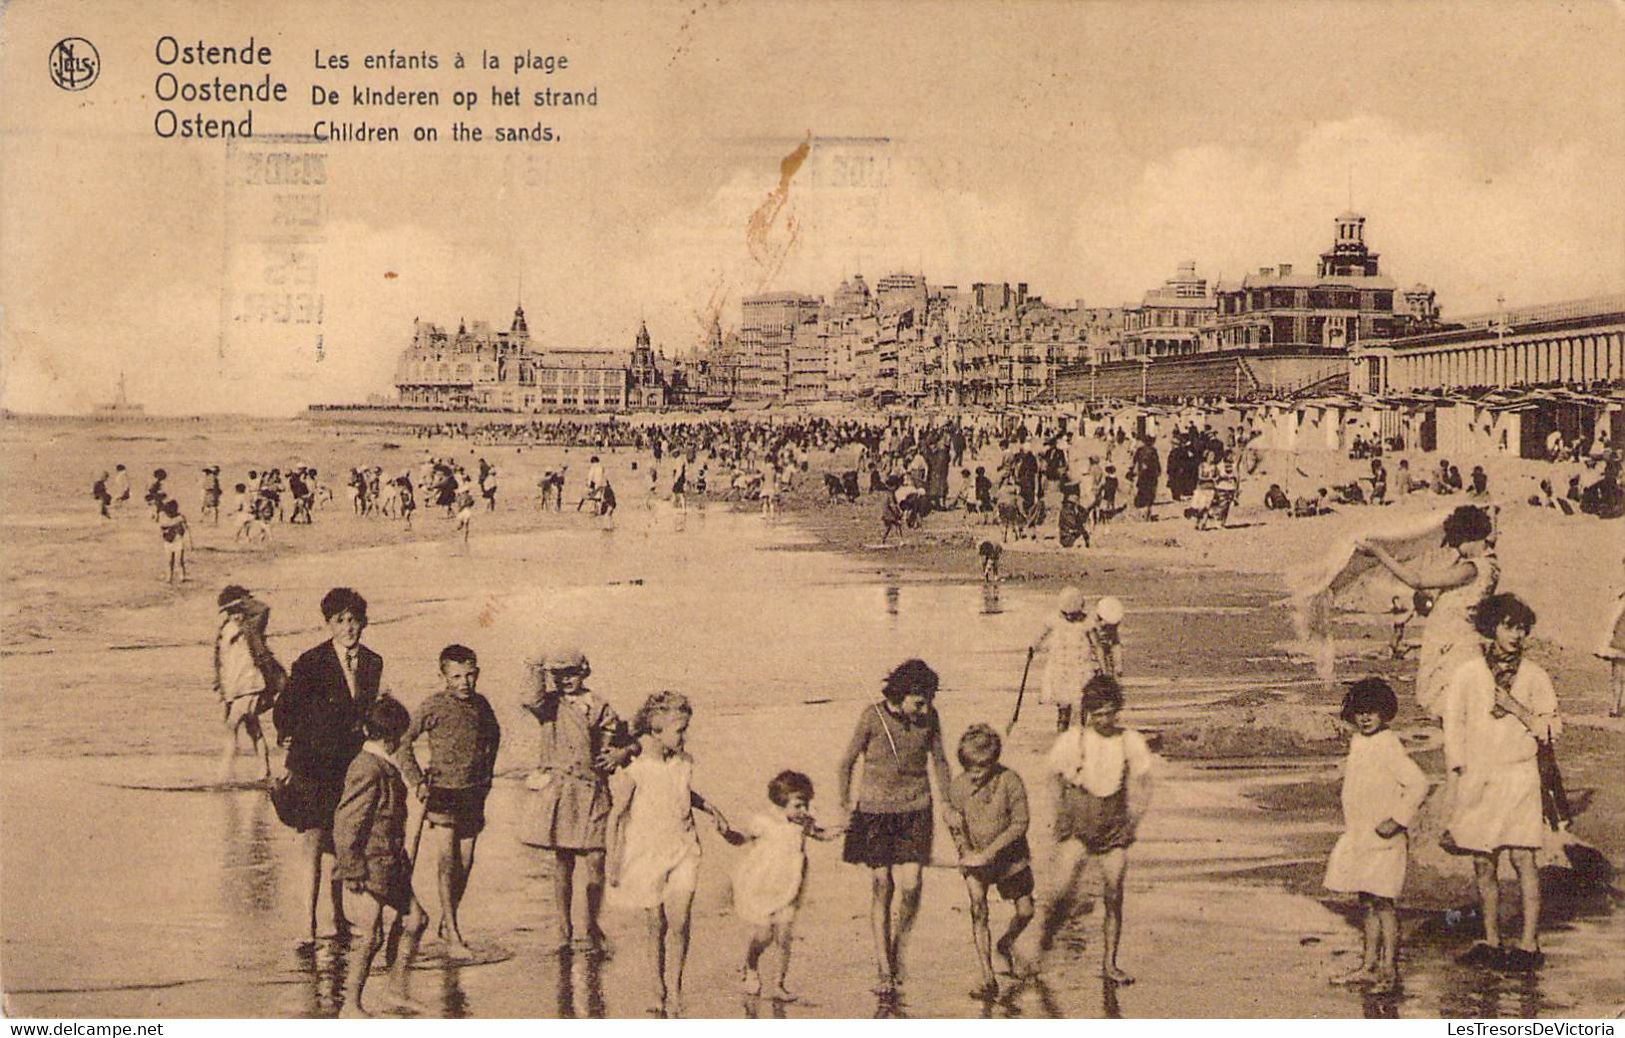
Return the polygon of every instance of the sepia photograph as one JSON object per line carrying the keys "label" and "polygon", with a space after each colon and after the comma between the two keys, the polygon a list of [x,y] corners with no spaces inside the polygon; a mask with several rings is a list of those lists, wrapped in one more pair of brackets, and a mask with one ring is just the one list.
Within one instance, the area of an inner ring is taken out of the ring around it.
{"label": "sepia photograph", "polygon": [[64,1024],[16,1033],[149,1036],[189,1021],[432,1020],[498,1034],[509,1020],[1258,1020],[1592,1021],[1570,1034],[1610,1035],[1625,1006],[1625,16],[1619,0],[1094,0],[727,0],[314,2],[11,0],[0,23],[0,1016]]}

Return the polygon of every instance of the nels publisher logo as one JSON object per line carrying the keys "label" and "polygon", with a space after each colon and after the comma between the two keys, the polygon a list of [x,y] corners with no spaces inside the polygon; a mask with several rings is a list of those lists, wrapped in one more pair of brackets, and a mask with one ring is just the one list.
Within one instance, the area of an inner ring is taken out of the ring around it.
{"label": "nels publisher logo", "polygon": [[97,50],[88,40],[77,37],[69,37],[61,40],[52,48],[49,58],[49,68],[51,79],[59,88],[69,91],[78,91],[86,89],[94,83],[99,75],[101,64]]}

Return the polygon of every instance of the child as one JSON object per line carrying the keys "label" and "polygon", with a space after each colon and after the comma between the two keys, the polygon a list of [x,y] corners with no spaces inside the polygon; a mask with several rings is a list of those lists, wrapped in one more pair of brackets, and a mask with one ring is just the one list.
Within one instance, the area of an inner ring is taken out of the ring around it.
{"label": "child", "polygon": [[1001,539],[1007,543],[1012,533],[1018,541],[1025,537],[1026,517],[1021,508],[1020,496],[1014,481],[1007,477],[1002,477],[997,491],[996,510],[1001,529]]}
{"label": "child", "polygon": [[1120,600],[1113,596],[1104,596],[1097,601],[1093,627],[1090,634],[1095,663],[1099,672],[1121,679],[1123,674],[1122,661],[1122,647],[1120,627],[1125,615],[1125,609]]}
{"label": "child", "polygon": [[234,488],[235,497],[233,512],[233,522],[235,527],[234,540],[251,540],[256,529],[262,543],[267,542],[269,535],[269,527],[256,513],[245,483],[238,482]]}
{"label": "child", "polygon": [[608,871],[614,901],[626,907],[646,909],[662,1018],[681,1016],[683,976],[689,942],[691,912],[701,848],[693,817],[694,808],[710,814],[720,834],[732,832],[723,814],[691,789],[693,761],[683,750],[693,710],[685,696],[668,690],[648,697],[638,714],[634,725],[642,740],[642,752],[617,781],[618,788],[610,822]]}
{"label": "child", "polygon": [[762,513],[764,517],[776,514],[780,489],[781,473],[777,463],[769,463],[766,467],[761,493],[762,501]]}
{"label": "child", "polygon": [[161,518],[163,502],[167,499],[167,493],[163,483],[167,478],[167,471],[161,468],[153,470],[153,479],[144,495],[144,499],[151,509],[152,518],[157,521]]}
{"label": "child", "polygon": [[498,488],[496,468],[482,465],[482,471],[479,480],[481,494],[486,503],[487,511],[495,512],[496,500]]}
{"label": "child", "polygon": [[93,499],[98,502],[100,516],[105,519],[111,519],[110,506],[113,499],[108,490],[107,482],[109,478],[107,472],[102,472],[100,476],[94,483],[92,493]]}
{"label": "child", "polygon": [[895,476],[887,484],[882,504],[881,519],[883,526],[881,544],[886,543],[893,530],[897,532],[901,543],[904,515],[897,494],[897,480]]}
{"label": "child", "polygon": [[[920,659],[910,659],[891,671],[882,687],[882,702],[866,705],[837,768],[842,811],[850,813],[842,859],[869,868],[872,883],[871,920],[878,975],[877,994],[892,995],[902,977],[904,945],[920,905],[922,867],[930,860],[934,826],[930,775],[935,777],[938,790],[946,791],[949,781],[939,718],[932,704],[940,682],[936,673]],[[860,758],[863,762],[862,784],[855,808],[851,796],[852,773]]]}
{"label": "child", "polygon": [[[973,936],[983,979],[971,997],[990,1000],[1000,994],[990,955],[996,950],[1006,974],[1013,974],[1012,948],[1034,916],[1033,890],[1035,886],[1027,835],[1030,815],[1025,787],[1019,775],[998,763],[1002,747],[999,735],[985,723],[971,726],[960,739],[957,756],[964,770],[947,788],[946,822],[955,842],[970,901]],[[1015,914],[996,945],[991,944],[988,907],[989,886],[1015,905]]]}
{"label": "child", "polygon": [[680,458],[675,468],[671,489],[671,499],[676,510],[681,511],[686,509],[687,471],[687,462]]}
{"label": "child", "polygon": [[[1443,715],[1447,790],[1452,806],[1448,834],[1452,846],[1472,853],[1485,936],[1456,961],[1463,963],[1532,971],[1544,961],[1537,940],[1541,895],[1535,854],[1542,844],[1543,781],[1541,744],[1549,746],[1561,729],[1552,681],[1543,669],[1523,657],[1524,642],[1535,623],[1535,612],[1513,594],[1489,595],[1478,604],[1473,624],[1485,641],[1482,653],[1459,664],[1446,688]],[[1522,932],[1519,944],[1507,949],[1500,944],[1497,860],[1505,850],[1519,879],[1522,905]],[[1561,798],[1560,782],[1551,794]],[[1555,780],[1555,759],[1549,771]]]}
{"label": "child", "polygon": [[395,480],[398,494],[398,510],[407,530],[411,530],[413,518],[416,508],[415,495],[409,474],[404,473]]}
{"label": "child", "polygon": [[[767,789],[769,800],[778,810],[753,818],[748,831],[756,840],[734,875],[733,902],[736,915],[755,926],[747,945],[742,981],[746,995],[762,995],[777,1002],[793,1002],[797,998],[783,987],[790,959],[792,925],[803,893],[806,863],[805,838],[832,840],[835,835],[817,826],[809,812],[814,790],[810,778],[796,771],[783,771],[770,782]],[[759,970],[761,956],[771,943],[779,954],[778,970],[769,987],[763,991]]]}
{"label": "child", "polygon": [[984,583],[997,583],[1000,578],[1000,563],[1002,555],[1002,547],[989,540],[983,540],[978,547],[978,553],[981,563]]}
{"label": "child", "polygon": [[1279,484],[1271,483],[1265,495],[1264,503],[1267,510],[1291,511],[1291,503]]}
{"label": "child", "polygon": [[529,662],[530,685],[520,705],[540,723],[539,764],[528,784],[532,792],[521,826],[521,842],[549,851],[558,918],[557,949],[567,953],[573,942],[574,881],[578,862],[582,864],[587,939],[595,949],[605,946],[599,919],[605,876],[605,855],[611,800],[608,777],[615,769],[624,766],[637,752],[635,741],[613,708],[584,685],[591,672],[589,661],[578,648],[562,647],[534,655]]}
{"label": "child", "polygon": [[427,920],[411,886],[413,864],[404,848],[408,791],[392,759],[411,722],[406,708],[388,695],[380,695],[369,710],[363,728],[367,740],[346,771],[343,792],[333,821],[337,863],[334,877],[343,882],[345,914],[361,937],[361,947],[350,950],[342,1016],[370,1016],[361,999],[373,959],[382,943],[382,918],[385,907],[397,913],[403,925],[402,942],[393,959],[393,989],[387,1001],[414,1012],[420,1008],[408,999],[408,974]]}
{"label": "child", "polygon": [[178,501],[166,498],[160,506],[158,524],[160,533],[165,544],[168,564],[167,581],[172,584],[186,582],[186,555],[190,544],[189,529],[185,519],[180,514]]}
{"label": "child", "polygon": [[286,682],[286,673],[271,654],[264,641],[270,609],[254,598],[248,590],[238,585],[227,585],[218,596],[219,622],[214,647],[215,689],[224,709],[225,745],[220,767],[221,782],[228,778],[232,759],[236,753],[239,730],[246,731],[262,764],[262,780],[271,779],[268,743],[263,732],[260,715],[270,708]]}
{"label": "child", "polygon": [[[439,655],[439,670],[446,687],[423,703],[407,732],[400,757],[402,776],[424,806],[431,845],[436,851],[440,916],[437,932],[454,957],[468,957],[471,953],[462,936],[457,913],[474,864],[477,839],[485,824],[485,802],[490,791],[501,732],[491,704],[476,691],[479,669],[476,653],[463,645],[446,646]],[[427,773],[420,768],[412,746],[427,734],[431,758]]]}
{"label": "child", "polygon": [[995,512],[995,507],[993,497],[993,483],[986,473],[984,466],[978,466],[975,471],[975,498],[977,510],[983,515],[983,522],[990,522]]}
{"label": "child", "polygon": [[1414,618],[1415,613],[1410,603],[1401,596],[1393,596],[1391,600],[1390,614],[1392,629],[1392,634],[1389,647],[1393,659],[1398,660],[1403,659],[1409,649],[1405,639],[1407,625]]}
{"label": "child", "polygon": [[1372,994],[1390,994],[1397,988],[1397,942],[1399,934],[1395,902],[1404,883],[1408,852],[1406,834],[1428,789],[1428,779],[1404,751],[1397,735],[1388,726],[1397,713],[1397,698],[1393,689],[1380,678],[1367,678],[1351,685],[1343,700],[1340,716],[1354,731],[1344,771],[1342,802],[1345,830],[1329,856],[1324,883],[1328,890],[1358,894],[1365,911],[1363,955],[1360,967],[1332,979],[1333,984],[1364,984]]}
{"label": "child", "polygon": [[115,504],[122,509],[130,499],[131,487],[128,471],[124,464],[117,464],[109,488],[110,494],[114,496]]}
{"label": "child", "polygon": [[1088,518],[1080,499],[1080,489],[1078,483],[1066,482],[1062,484],[1062,501],[1059,509],[1058,522],[1058,538],[1062,546],[1070,548],[1081,539],[1086,548],[1090,546],[1090,539],[1088,529]]}
{"label": "child", "polygon": [[1081,725],[1061,733],[1048,756],[1048,765],[1058,778],[1059,794],[1055,824],[1057,891],[1046,908],[1039,949],[1047,951],[1069,916],[1081,873],[1090,860],[1099,860],[1104,880],[1103,954],[1101,976],[1116,984],[1131,984],[1133,978],[1119,968],[1116,961],[1122,925],[1126,850],[1132,843],[1149,801],[1154,758],[1139,732],[1117,726],[1123,698],[1120,682],[1110,675],[1098,674],[1085,686],[1080,702]]}
{"label": "child", "polygon": [[222,493],[219,478],[219,469],[216,465],[203,468],[201,513],[211,518],[214,526],[219,526],[219,509]]}
{"label": "child", "polygon": [[472,493],[465,484],[455,499],[456,513],[456,531],[460,533],[465,547],[468,543],[471,530],[471,524],[475,509],[475,501]]}
{"label": "child", "polygon": [[1057,731],[1063,732],[1070,728],[1074,702],[1088,680],[1098,669],[1090,636],[1091,631],[1082,590],[1068,585],[1058,596],[1057,613],[1029,648],[1028,661],[1048,642],[1048,655],[1040,689],[1040,702],[1055,705]]}
{"label": "child", "polygon": [[1109,520],[1116,512],[1116,500],[1119,488],[1119,481],[1116,466],[1108,464],[1105,469],[1105,476],[1101,485],[1101,506],[1098,513],[1101,521]]}

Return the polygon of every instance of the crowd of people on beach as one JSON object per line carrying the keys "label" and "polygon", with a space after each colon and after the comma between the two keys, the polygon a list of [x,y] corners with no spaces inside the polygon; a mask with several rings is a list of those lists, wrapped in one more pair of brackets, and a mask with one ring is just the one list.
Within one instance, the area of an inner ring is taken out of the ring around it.
{"label": "crowd of people on beach", "polygon": [[[844,861],[868,870],[877,994],[892,999],[905,978],[905,953],[940,812],[967,889],[979,1000],[999,997],[1002,978],[1046,968],[1046,954],[1074,914],[1085,865],[1104,875],[1101,975],[1111,985],[1133,982],[1117,961],[1124,924],[1123,876],[1158,765],[1143,735],[1122,724],[1122,602],[1068,587],[1026,661],[1046,652],[1040,699],[1055,708],[1056,737],[1043,769],[1056,788],[1055,845],[1041,899],[1029,832],[1032,817],[1023,776],[1001,764],[1002,736],[987,722],[968,725],[956,747],[957,775],[945,748],[935,669],[915,658],[895,667],[860,716],[836,767],[841,825],[815,821],[813,782],[794,770],[772,776],[760,812],[741,827],[698,791],[684,740],[700,704],[673,690],[649,695],[629,721],[588,684],[591,664],[577,645],[545,645],[530,655],[518,703],[539,727],[539,756],[511,825],[521,841],[549,855],[559,950],[602,955],[608,945],[600,920],[604,904],[642,911],[648,924],[648,959],[661,1015],[680,1016],[692,905],[701,858],[697,813],[730,844],[748,846],[733,871],[733,910],[744,924],[741,982],[749,994],[786,1002],[792,931],[805,889],[807,840],[842,840]],[[479,692],[479,657],[465,645],[449,644],[437,656],[444,687],[412,713],[379,689],[384,660],[363,644],[368,603],[351,588],[333,588],[320,603],[328,635],[284,672],[264,643],[268,609],[235,584],[221,591],[215,660],[230,760],[239,732],[247,730],[266,776],[271,764],[261,718],[269,714],[288,756],[270,791],[280,819],[301,833],[307,870],[307,942],[316,940],[324,860],[330,856],[331,915],[351,945],[344,1011],[360,1014],[370,965],[381,949],[394,967],[388,1001],[412,1011],[406,974],[430,918],[410,885],[424,835],[435,861],[438,934],[451,958],[471,955],[457,916],[472,871],[502,734],[494,709]],[[1449,559],[1419,565],[1369,541],[1358,549],[1428,599],[1415,695],[1425,714],[1443,729],[1445,849],[1472,858],[1485,935],[1458,959],[1466,965],[1519,973],[1541,967],[1538,848],[1572,821],[1554,747],[1562,726],[1553,682],[1524,652],[1537,617],[1519,597],[1500,591],[1494,523],[1486,510],[1469,504],[1453,511],[1442,532]],[[1399,698],[1387,680],[1368,676],[1349,685],[1339,714],[1352,731],[1342,795],[1345,829],[1327,864],[1325,887],[1358,896],[1366,914],[1360,966],[1334,979],[1382,996],[1398,990],[1398,915],[1411,835],[1430,785],[1392,730]],[[1500,933],[1498,863],[1517,875],[1522,928],[1506,941]],[[1011,903],[1014,912],[997,941],[989,928],[989,893]],[[1016,943],[1032,921],[1040,919],[1037,956],[1019,958]],[[1617,619],[1612,652],[1625,663],[1625,638]],[[420,803],[416,833],[406,831],[413,799]]]}

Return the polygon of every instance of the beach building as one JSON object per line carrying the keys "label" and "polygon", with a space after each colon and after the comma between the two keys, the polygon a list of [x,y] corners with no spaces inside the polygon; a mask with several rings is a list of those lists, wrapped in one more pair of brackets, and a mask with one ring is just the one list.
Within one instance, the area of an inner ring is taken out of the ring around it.
{"label": "beach building", "polygon": [[1213,324],[1216,316],[1216,300],[1206,278],[1197,276],[1195,261],[1180,263],[1175,275],[1146,293],[1139,306],[1127,308],[1124,313],[1120,357],[1135,358],[1191,355],[1197,353],[1203,332]]}
{"label": "beach building", "polygon": [[402,406],[452,410],[620,412],[635,409],[658,409],[670,403],[671,365],[653,349],[646,325],[640,327],[631,350],[536,350],[522,306],[517,306],[508,330],[495,330],[485,321],[461,322],[455,334],[431,322],[415,320],[412,340],[398,359],[395,380],[398,403]]}

